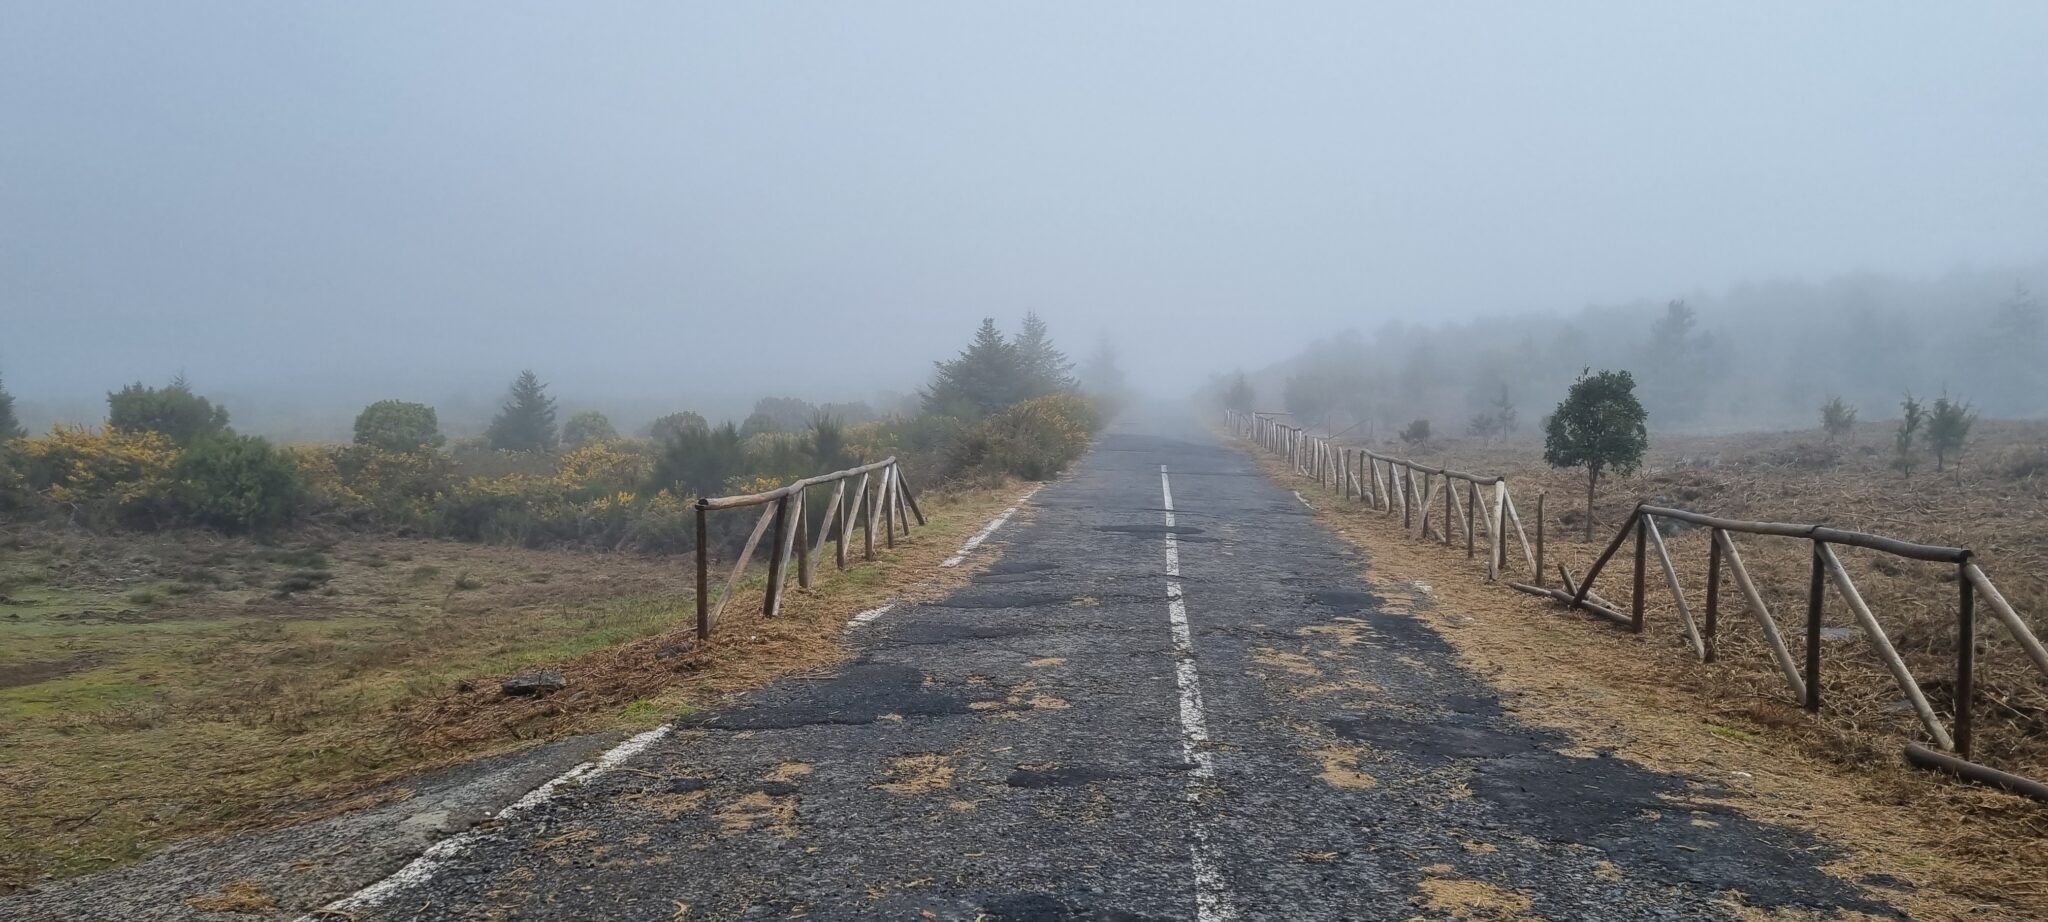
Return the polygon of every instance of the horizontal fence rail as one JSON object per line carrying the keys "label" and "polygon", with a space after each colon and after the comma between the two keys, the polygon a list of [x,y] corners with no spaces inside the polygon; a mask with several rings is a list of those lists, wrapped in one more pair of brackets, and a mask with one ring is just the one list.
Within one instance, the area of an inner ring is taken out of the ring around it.
{"label": "horizontal fence rail", "polygon": [[[1486,532],[1487,581],[1496,580],[1509,565],[1507,552],[1510,540],[1518,542],[1532,579],[1542,580],[1541,517],[1536,544],[1531,542],[1517,510],[1506,477],[1456,471],[1346,446],[1279,421],[1276,413],[1247,413],[1226,410],[1226,422],[1232,432],[1287,460],[1294,470],[1343,495],[1390,515],[1400,513],[1404,529],[1421,539],[1454,546],[1462,538],[1468,558],[1477,558],[1480,528]],[[1441,527],[1433,518],[1441,508]]]}
{"label": "horizontal fence rail", "polygon": [[[2048,676],[2048,651],[1965,548],[1932,545],[1818,525],[1741,521],[1678,508],[1638,504],[1582,577],[1558,564],[1561,589],[1545,585],[1543,495],[1537,496],[1536,539],[1531,545],[1515,512],[1505,478],[1475,475],[1342,447],[1277,419],[1284,414],[1225,411],[1229,430],[1284,458],[1296,472],[1386,511],[1401,510],[1405,531],[1429,538],[1436,479],[1444,483],[1443,543],[1450,544],[1460,484],[1466,485],[1465,530],[1468,557],[1472,554],[1473,510],[1480,505],[1479,487],[1494,486],[1497,500],[1485,516],[1490,540],[1489,581],[1496,580],[1505,564],[1504,523],[1513,522],[1533,578],[1528,583],[1509,581],[1508,586],[1599,617],[1637,634],[1643,631],[1652,553],[1689,648],[1703,663],[1715,663],[1724,571],[1731,576],[1794,700],[1811,713],[1822,709],[1822,627],[1829,585],[1847,607],[1874,656],[1889,673],[1936,749],[1908,741],[1904,755],[1909,762],[2048,801],[2048,785],[1971,761],[1976,670],[1976,613],[1980,600],[2009,633],[2035,667]],[[1904,558],[1954,566],[1957,587],[1953,714],[1945,725],[1834,551],[1835,546],[1860,548]],[[1789,538],[1811,542],[1802,657],[1795,657],[1741,556],[1734,534]],[[1684,591],[1676,563],[1657,524],[1664,519],[1710,529],[1704,606],[1697,618]],[[1631,594],[1627,612],[1594,591],[1594,581],[1630,538],[1634,538]]]}
{"label": "horizontal fence rail", "polygon": [[[1830,586],[1849,611],[1873,656],[1884,666],[1930,740],[1946,754],[1909,742],[1905,756],[1915,765],[1940,769],[2048,801],[2048,786],[1968,761],[1972,748],[1976,669],[1976,613],[1980,597],[2042,673],[2048,676],[2048,651],[1973,560],[1971,551],[1822,526],[1732,520],[1683,509],[1639,504],[1581,578],[1559,566],[1566,591],[1513,582],[1511,587],[1601,616],[1639,634],[1643,628],[1652,553],[1690,647],[1702,662],[1714,663],[1724,571],[1732,576],[1794,700],[1811,713],[1822,709],[1823,621]],[[1953,708],[1950,723],[1943,722],[1834,550],[1836,546],[1863,548],[1903,558],[1953,565],[1957,588]],[[1805,609],[1803,657],[1795,658],[1743,560],[1733,536],[1739,534],[1807,540],[1810,563]],[[1667,519],[1710,529],[1703,618],[1695,619],[1659,523]],[[1626,615],[1593,592],[1594,581],[1632,535],[1634,540],[1631,600]]]}
{"label": "horizontal fence rail", "polygon": [[[697,635],[700,641],[708,639],[765,535],[772,531],[767,583],[763,600],[763,617],[778,615],[787,588],[789,561],[795,556],[798,586],[811,588],[817,562],[829,540],[834,544],[834,565],[843,570],[847,566],[849,533],[859,527],[864,560],[875,560],[876,527],[879,519],[885,547],[895,547],[898,529],[907,537],[913,517],[919,526],[927,521],[902,473],[895,456],[865,465],[801,480],[757,494],[699,499],[696,505],[696,585]],[[714,511],[765,506],[714,603],[710,590],[709,514]],[[829,487],[831,492],[812,538],[809,490]]]}

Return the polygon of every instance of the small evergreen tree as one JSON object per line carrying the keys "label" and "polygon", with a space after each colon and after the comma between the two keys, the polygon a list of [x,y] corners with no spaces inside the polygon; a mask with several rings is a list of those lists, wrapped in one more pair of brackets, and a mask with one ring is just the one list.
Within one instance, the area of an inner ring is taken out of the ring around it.
{"label": "small evergreen tree", "polygon": [[618,439],[618,432],[604,413],[592,410],[573,414],[562,426],[562,442],[572,448],[595,442],[610,441]]}
{"label": "small evergreen tree", "polygon": [[1027,396],[1027,375],[1017,347],[1003,336],[992,319],[984,319],[973,342],[954,359],[938,362],[933,382],[921,395],[927,413],[976,418],[998,411]]}
{"label": "small evergreen tree", "polygon": [[229,418],[228,411],[192,391],[185,378],[181,375],[164,388],[148,387],[138,382],[108,394],[108,424],[115,429],[128,432],[158,432],[182,446],[189,445],[198,438],[227,432]]}
{"label": "small evergreen tree", "polygon": [[353,442],[391,452],[408,453],[436,449],[446,442],[439,428],[436,410],[426,404],[395,400],[384,400],[367,405],[355,419]]}
{"label": "small evergreen tree", "polygon": [[1518,412],[1509,396],[1506,386],[1502,386],[1499,395],[1487,410],[1475,415],[1468,424],[1467,433],[1481,438],[1483,443],[1489,443],[1494,439],[1514,432],[1519,426]]}
{"label": "small evergreen tree", "polygon": [[1025,380],[1021,399],[1076,389],[1076,383],[1072,373],[1074,366],[1063,353],[1054,346],[1045,323],[1035,312],[1027,312],[1015,342],[1018,359]]}
{"label": "small evergreen tree", "polygon": [[1822,424],[1827,443],[1833,444],[1853,429],[1857,416],[1856,409],[1847,405],[1841,397],[1831,395],[1821,408]]}
{"label": "small evergreen tree", "polygon": [[1901,403],[1902,419],[1895,433],[1896,465],[1910,479],[1914,460],[1914,450],[1916,438],[1925,416],[1923,405],[1908,392]]}
{"label": "small evergreen tree", "polygon": [[1556,468],[1585,467],[1588,473],[1585,540],[1593,540],[1593,514],[1598,480],[1603,472],[1609,470],[1625,475],[1636,470],[1648,445],[1645,411],[1635,395],[1633,376],[1627,371],[1603,371],[1595,375],[1584,370],[1550,418],[1546,433],[1545,462]]}
{"label": "small evergreen tree", "polygon": [[1118,354],[1113,344],[1105,337],[1099,340],[1095,350],[1080,368],[1077,380],[1080,389],[1108,411],[1123,405],[1129,397],[1129,388],[1125,373],[1120,366]]}
{"label": "small evergreen tree", "polygon": [[1431,437],[1431,425],[1428,419],[1415,419],[1399,433],[1400,440],[1406,445],[1412,447],[1418,447],[1426,445]]}
{"label": "small evergreen tree", "polygon": [[509,451],[552,451],[558,446],[555,401],[546,394],[546,387],[530,369],[522,372],[512,384],[508,400],[490,424],[486,434],[488,443],[493,449]]}
{"label": "small evergreen tree", "polygon": [[23,437],[25,432],[19,423],[15,410],[15,398],[5,390],[4,385],[0,385],[0,442]]}
{"label": "small evergreen tree", "polygon": [[1927,441],[1936,455],[1938,472],[1943,471],[1949,459],[1960,457],[1970,429],[1978,417],[1967,402],[1952,399],[1944,392],[1934,403],[1928,418]]}

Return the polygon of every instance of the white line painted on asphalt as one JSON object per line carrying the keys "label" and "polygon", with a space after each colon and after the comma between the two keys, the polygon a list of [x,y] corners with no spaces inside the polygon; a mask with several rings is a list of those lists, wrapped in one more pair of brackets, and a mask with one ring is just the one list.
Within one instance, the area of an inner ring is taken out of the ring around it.
{"label": "white line painted on asphalt", "polygon": [[[1192,767],[1184,798],[1200,810],[1201,791],[1214,777],[1214,757],[1207,747],[1209,740],[1200,683],[1183,592],[1175,526],[1175,513],[1167,465],[1160,465],[1160,474],[1166,534],[1165,539],[1168,609],[1175,652],[1183,751]],[[1191,865],[1195,877],[1196,922],[1228,922],[1238,917],[1227,887],[1209,854],[1211,843],[1198,814],[1191,818]]]}
{"label": "white line painted on asphalt", "polygon": [[944,560],[940,566],[948,568],[956,567],[1012,517],[1043,485],[1033,488],[1018,499],[1017,503],[1006,509],[989,522],[985,527],[967,540],[956,554]]}
{"label": "white line painted on asphalt", "polygon": [[1305,498],[1299,490],[1293,492],[1294,497],[1303,505],[1313,511],[1315,507]]}
{"label": "white line painted on asphalt", "polygon": [[849,628],[865,625],[874,621],[892,609],[896,603],[892,601],[881,606],[857,613],[846,623]]}
{"label": "white line painted on asphalt", "polygon": [[[316,922],[320,917],[335,914],[347,915],[379,905],[398,893],[431,880],[439,870],[480,842],[494,837],[470,830],[436,842],[398,871],[312,913],[299,917],[298,922]],[[575,781],[587,781],[605,774],[670,734],[673,725],[665,725],[632,737],[609,750],[593,761],[581,763],[535,788],[497,812],[496,818],[502,820],[548,802],[562,786]]]}

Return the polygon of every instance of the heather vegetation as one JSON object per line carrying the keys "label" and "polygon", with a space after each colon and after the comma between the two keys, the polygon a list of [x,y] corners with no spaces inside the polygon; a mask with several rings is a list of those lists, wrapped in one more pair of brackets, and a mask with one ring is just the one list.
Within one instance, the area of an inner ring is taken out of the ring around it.
{"label": "heather vegetation", "polygon": [[656,418],[635,437],[624,436],[605,414],[583,410],[558,421],[556,397],[537,371],[520,371],[484,433],[450,441],[433,406],[392,398],[362,408],[350,443],[277,445],[231,428],[229,410],[195,391],[183,377],[159,388],[136,382],[108,394],[106,424],[96,428],[59,426],[43,436],[26,437],[12,419],[12,400],[0,389],[0,506],[20,516],[101,531],[201,527],[225,533],[265,535],[306,523],[489,543],[667,553],[687,550],[694,540],[691,510],[696,497],[753,490],[897,454],[914,476],[931,484],[1054,477],[1079,455],[1123,385],[1113,350],[1104,345],[1087,363],[1090,397],[1041,319],[1027,314],[1014,338],[986,319],[967,348],[938,366],[912,411],[883,414],[860,402],[816,404],[791,396],[764,396],[742,421],[713,424],[697,413],[682,409]]}

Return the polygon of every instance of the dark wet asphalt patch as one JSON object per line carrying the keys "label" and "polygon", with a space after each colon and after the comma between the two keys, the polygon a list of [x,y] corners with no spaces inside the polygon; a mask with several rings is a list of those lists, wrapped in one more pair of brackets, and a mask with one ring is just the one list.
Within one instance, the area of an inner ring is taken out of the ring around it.
{"label": "dark wet asphalt patch", "polygon": [[1125,911],[1092,906],[1082,902],[1042,893],[1026,893],[1000,896],[984,901],[981,918],[993,922],[1157,922],[1155,917]]}
{"label": "dark wet asphalt patch", "polygon": [[1041,770],[1018,768],[1005,778],[1004,785],[1015,788],[1036,789],[1055,787],[1077,787],[1101,781],[1122,779],[1127,776],[1109,770],[1082,766],[1073,766]]}
{"label": "dark wet asphalt patch", "polygon": [[788,729],[816,725],[863,725],[873,723],[884,715],[906,717],[939,716],[971,713],[966,695],[926,685],[924,672],[904,666],[866,663],[851,665],[831,680],[820,682],[790,682],[763,694],[755,706],[714,714],[688,726],[705,729],[740,730]]}
{"label": "dark wet asphalt patch", "polygon": [[1095,530],[1103,532],[1151,536],[1159,536],[1171,534],[1183,539],[1201,535],[1205,529],[1195,526],[1169,526],[1161,524],[1138,524],[1134,525],[1102,525],[1094,526]]}
{"label": "dark wet asphalt patch", "polygon": [[1003,559],[984,570],[984,575],[1012,575],[1050,571],[1058,568],[1056,564],[1050,562]]}
{"label": "dark wet asphalt patch", "polygon": [[1340,614],[1354,614],[1377,610],[1381,604],[1381,598],[1369,592],[1352,590],[1320,590],[1309,593],[1309,600],[1311,604],[1331,609]]}
{"label": "dark wet asphalt patch", "polygon": [[956,609],[988,609],[1029,608],[1066,605],[1074,597],[1069,593],[1051,593],[1039,591],[989,589],[984,591],[968,589],[957,593],[932,607]]}
{"label": "dark wet asphalt patch", "polygon": [[1540,749],[1543,740],[1534,733],[1517,733],[1487,726],[1462,715],[1458,718],[1426,722],[1382,716],[1367,717],[1333,717],[1324,722],[1341,738],[1385,750],[1402,752],[1421,764],[1432,767],[1453,759],[1494,759]]}

